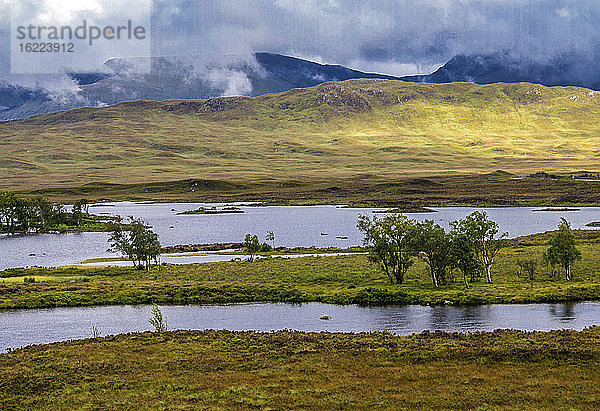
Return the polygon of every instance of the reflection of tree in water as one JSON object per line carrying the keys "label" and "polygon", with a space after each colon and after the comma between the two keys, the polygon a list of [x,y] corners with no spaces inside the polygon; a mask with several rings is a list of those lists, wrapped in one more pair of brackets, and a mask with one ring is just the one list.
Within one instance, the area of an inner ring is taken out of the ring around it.
{"label": "reflection of tree in water", "polygon": [[463,311],[464,323],[466,324],[471,328],[475,328],[480,329],[489,327],[494,317],[494,307],[490,305],[482,305],[480,306],[468,306],[461,309]]}
{"label": "reflection of tree in water", "polygon": [[576,303],[570,302],[559,304],[550,304],[549,309],[550,315],[562,321],[571,321],[575,319],[575,309]]}
{"label": "reflection of tree in water", "polygon": [[442,330],[452,332],[460,331],[479,330],[488,328],[492,315],[493,307],[489,306],[450,307],[446,306],[444,307],[432,307],[430,315],[429,326],[430,330]]}
{"label": "reflection of tree in water", "polygon": [[432,307],[431,310],[429,324],[429,330],[437,330],[446,331],[449,329],[449,325],[452,321],[452,318],[450,318],[450,307]]}
{"label": "reflection of tree in water", "polygon": [[427,307],[417,306],[399,306],[397,307],[389,306],[387,307],[368,307],[363,310],[367,315],[367,317],[373,326],[372,330],[383,330],[401,334],[408,334],[421,332],[425,325],[420,320],[422,317],[422,311]]}

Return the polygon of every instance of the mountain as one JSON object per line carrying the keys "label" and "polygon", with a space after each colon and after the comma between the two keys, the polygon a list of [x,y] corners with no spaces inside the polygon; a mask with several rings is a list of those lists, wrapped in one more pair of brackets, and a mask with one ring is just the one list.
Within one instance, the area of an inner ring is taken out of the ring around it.
{"label": "mountain", "polygon": [[551,86],[579,86],[597,90],[600,89],[600,74],[597,69],[598,64],[586,57],[573,53],[569,53],[556,56],[545,62],[537,62],[533,60],[513,57],[506,53],[457,55],[433,73],[428,75],[402,77],[403,81],[434,83],[469,82],[480,84],[527,82]]}
{"label": "mountain", "polygon": [[324,65],[292,57],[268,53],[257,53],[245,55],[223,56],[210,58],[190,57],[163,57],[116,59],[107,61],[101,72],[67,73],[71,82],[57,95],[56,90],[28,90],[21,87],[11,91],[0,90],[0,120],[23,118],[33,115],[81,107],[99,107],[134,100],[202,99],[223,96],[254,96],[285,91],[295,88],[311,87],[326,82],[362,78],[395,79],[390,76],[360,72],[336,65]]}
{"label": "mountain", "polygon": [[269,53],[248,54],[203,58],[196,56],[182,56],[113,59],[106,62],[103,68],[97,72],[77,73],[68,73],[61,83],[49,89],[32,89],[0,83],[0,120],[23,118],[33,115],[81,107],[100,107],[135,100],[204,99],[222,96],[257,96],[313,86],[327,82],[366,78],[432,83],[468,82],[480,84],[527,82],[549,86],[578,86],[598,90],[600,86],[600,75],[596,69],[598,63],[587,57],[572,53],[558,55],[545,62],[513,57],[508,53],[457,55],[433,73],[426,75],[398,77],[363,72],[336,65],[326,65],[292,57]]}
{"label": "mountain", "polygon": [[282,182],[391,181],[406,175],[424,176],[504,170],[518,175],[539,171],[596,170],[600,153],[596,144],[600,129],[600,92],[574,87],[546,87],[527,83],[478,85],[466,83],[430,84],[374,79],[325,83],[312,87],[252,98],[244,97],[215,98],[206,100],[135,101],[102,108],[86,108],[36,116],[0,124],[0,189],[31,189],[50,186],[71,187],[93,182],[124,183],[172,181],[191,178],[245,183],[260,181]]}

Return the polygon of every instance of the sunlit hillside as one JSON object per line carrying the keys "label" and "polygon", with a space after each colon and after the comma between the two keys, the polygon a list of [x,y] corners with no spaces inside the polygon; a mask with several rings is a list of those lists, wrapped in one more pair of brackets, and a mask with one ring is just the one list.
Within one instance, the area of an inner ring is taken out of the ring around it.
{"label": "sunlit hillside", "polygon": [[94,182],[131,183],[196,178],[233,181],[333,181],[359,178],[386,181],[405,175],[433,175],[441,173],[483,172],[500,169],[519,174],[536,171],[563,171],[595,169],[599,159],[598,140],[600,133],[600,94],[586,89],[571,87],[547,87],[524,83],[481,86],[463,83],[441,84],[416,84],[390,80],[351,80],[254,98],[222,98],[203,101],[132,102],[104,108],[80,109],[0,124],[0,189],[26,189],[51,186],[71,186]]}

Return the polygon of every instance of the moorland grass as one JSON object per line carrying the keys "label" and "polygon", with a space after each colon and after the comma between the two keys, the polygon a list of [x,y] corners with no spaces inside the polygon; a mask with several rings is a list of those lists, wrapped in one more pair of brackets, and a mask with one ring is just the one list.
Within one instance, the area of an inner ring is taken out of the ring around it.
{"label": "moorland grass", "polygon": [[[482,174],[437,174],[419,178],[402,176],[387,181],[376,175],[333,181],[295,181],[237,184],[225,184],[221,181],[198,179],[153,183],[131,184],[88,184],[76,187],[52,188],[24,191],[21,195],[43,195],[56,201],[71,203],[80,198],[86,198],[92,201],[130,201],[137,200],[203,202],[251,202],[266,205],[316,205],[346,204],[354,206],[390,207],[409,212],[425,207],[462,205],[471,206],[578,206],[600,205],[600,181],[587,181],[582,173],[557,176],[559,178],[520,177],[501,171]],[[573,179],[573,175],[582,177]]]}
{"label": "moorland grass", "polygon": [[304,333],[285,331],[265,334],[248,332],[208,331],[182,331],[123,335],[30,347],[0,355],[0,408],[7,409],[205,409],[490,409],[594,409],[600,408],[598,363],[600,359],[600,330],[595,327],[581,332],[569,331],[537,332],[502,331],[466,334],[425,333],[404,337],[381,333],[369,334]]}
{"label": "moorland grass", "polygon": [[0,124],[0,189],[23,191],[51,187],[75,187],[90,183],[154,183],[194,178],[214,181],[221,189],[236,186],[237,191],[253,184],[267,184],[276,192],[281,184],[320,183],[335,186],[341,181],[350,186],[357,181],[390,183],[401,177],[470,174],[502,169],[519,175],[542,170],[560,172],[596,169],[598,152],[595,142],[599,133],[600,95],[590,90],[573,87],[545,87],[528,83],[480,85],[462,83],[440,84],[418,84],[387,80],[351,80],[254,98],[224,98],[200,101],[130,102],[104,108],[85,108],[50,114]]}

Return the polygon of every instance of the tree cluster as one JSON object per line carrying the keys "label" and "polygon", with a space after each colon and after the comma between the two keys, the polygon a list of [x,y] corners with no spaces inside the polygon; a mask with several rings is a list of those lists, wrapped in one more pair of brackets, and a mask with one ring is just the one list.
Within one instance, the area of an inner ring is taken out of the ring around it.
{"label": "tree cluster", "polygon": [[109,237],[109,241],[110,247],[108,251],[121,254],[133,262],[134,268],[149,270],[152,263],[158,264],[158,259],[161,253],[161,246],[157,234],[152,231],[142,220],[129,217],[129,221],[127,225],[119,223],[113,223]]}
{"label": "tree cluster", "polygon": [[420,222],[412,220],[401,214],[392,214],[382,218],[364,216],[360,216],[357,225],[358,229],[364,234],[364,245],[370,249],[369,259],[380,264],[391,283],[402,283],[415,258],[419,258],[425,262],[435,288],[447,283],[452,270],[457,269],[462,273],[465,286],[469,288],[469,282],[478,280],[484,274],[488,282],[492,283],[492,268],[496,256],[503,245],[506,234],[499,236],[498,225],[489,219],[486,213],[477,211],[462,219],[451,222],[451,231],[447,233],[440,225],[431,220]]}
{"label": "tree cluster", "polygon": [[[499,236],[499,225],[488,218],[485,212],[476,211],[464,218],[450,222],[451,231],[447,232],[439,225],[432,220],[418,221],[409,219],[401,214],[392,214],[383,218],[360,216],[356,225],[364,235],[364,245],[370,250],[369,259],[378,263],[386,274],[390,282],[399,284],[403,283],[407,271],[412,265],[415,258],[419,258],[425,262],[428,268],[428,274],[436,288],[448,282],[449,275],[456,269],[461,273],[465,287],[469,288],[470,283],[485,278],[489,284],[493,281],[492,270],[497,254],[506,243],[507,232]],[[544,262],[548,265],[550,272],[554,273],[556,266],[561,267],[568,282],[572,280],[572,265],[582,257],[576,246],[575,236],[568,222],[563,218],[548,244],[548,248],[543,257]],[[539,260],[531,258],[517,260],[518,275],[532,282]]]}
{"label": "tree cluster", "polygon": [[59,203],[53,203],[43,197],[23,198],[17,197],[14,193],[4,192],[0,192],[0,232],[12,234],[20,232],[43,232],[55,229],[62,225],[71,226],[80,226],[84,218],[89,215],[87,201],[82,199],[76,202],[71,213],[68,212],[65,206]]}

